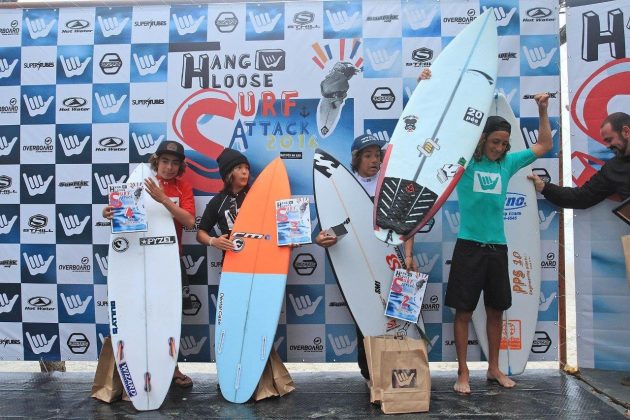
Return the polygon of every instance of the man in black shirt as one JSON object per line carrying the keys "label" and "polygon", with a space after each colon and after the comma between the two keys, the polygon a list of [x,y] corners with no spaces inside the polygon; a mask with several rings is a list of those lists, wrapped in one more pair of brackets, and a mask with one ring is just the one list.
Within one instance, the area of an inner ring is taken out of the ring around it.
{"label": "man in black shirt", "polygon": [[[612,194],[619,194],[623,200],[630,196],[630,115],[622,112],[611,113],[600,126],[600,134],[604,143],[614,152],[615,156],[604,164],[600,170],[583,185],[579,187],[563,187],[550,183],[546,183],[536,175],[527,176],[534,181],[536,190],[552,203],[563,208],[585,209],[599,203]],[[630,386],[630,376],[622,378],[621,383],[626,386]]]}

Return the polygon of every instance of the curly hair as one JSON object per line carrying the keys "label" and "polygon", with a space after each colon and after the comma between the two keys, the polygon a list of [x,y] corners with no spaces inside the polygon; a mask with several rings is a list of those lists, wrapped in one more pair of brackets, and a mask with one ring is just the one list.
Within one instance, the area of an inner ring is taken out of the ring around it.
{"label": "curly hair", "polygon": [[[159,156],[158,155],[154,153],[150,157],[148,162],[152,170],[157,173]],[[181,176],[185,171],[187,166],[185,160],[181,160],[180,163],[177,175],[175,176],[177,177]]]}
{"label": "curly hair", "polygon": [[[484,155],[484,148],[487,141],[488,135],[492,133],[483,133],[479,141],[473,154],[473,157],[476,162],[482,161],[481,160]],[[497,161],[499,161],[504,158],[511,148],[511,143],[508,142],[505,150],[501,156]]]}
{"label": "curly hair", "polygon": [[[352,153],[351,166],[351,168],[353,172],[358,172],[358,170],[363,154],[367,148],[367,147],[363,149]],[[384,156],[384,150],[380,149],[380,159],[381,163],[382,163]]]}

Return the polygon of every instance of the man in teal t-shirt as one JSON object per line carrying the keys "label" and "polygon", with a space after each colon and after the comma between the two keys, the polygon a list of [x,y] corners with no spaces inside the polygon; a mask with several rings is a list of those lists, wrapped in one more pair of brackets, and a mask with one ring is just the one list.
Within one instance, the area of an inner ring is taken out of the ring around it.
{"label": "man in teal t-shirt", "polygon": [[455,393],[470,394],[469,372],[466,362],[468,339],[468,326],[483,290],[487,319],[486,325],[489,349],[487,378],[506,388],[513,388],[516,384],[499,369],[498,363],[503,311],[511,307],[511,293],[508,269],[507,248],[503,222],[506,193],[509,180],[518,171],[552,149],[552,139],[550,125],[547,113],[549,94],[537,94],[535,98],[539,113],[539,130],[537,143],[527,150],[508,154],[511,125],[503,117],[493,116],[488,118],[474,155],[457,187],[461,217],[460,230],[453,254],[445,301],[446,305],[456,309],[454,332],[458,364],[458,379],[454,386]]}

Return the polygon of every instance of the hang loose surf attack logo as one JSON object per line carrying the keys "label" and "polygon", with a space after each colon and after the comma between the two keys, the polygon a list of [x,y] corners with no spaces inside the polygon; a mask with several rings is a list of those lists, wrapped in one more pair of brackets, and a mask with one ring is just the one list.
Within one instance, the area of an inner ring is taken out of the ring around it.
{"label": "hang loose surf attack logo", "polygon": [[[608,62],[590,75],[578,89],[571,104],[571,118],[579,129],[590,138],[605,146],[606,146],[600,136],[599,130],[602,122],[610,112],[625,111],[625,109],[609,109],[609,105],[616,97],[630,95],[630,58],[625,58]],[[574,181],[579,186],[583,185],[596,171],[589,165],[587,161],[602,162],[598,159],[580,152],[574,152],[571,157],[577,157],[584,165],[582,172],[585,176],[578,174],[574,175]]]}
{"label": "hang loose surf attack logo", "polygon": [[[218,139],[230,137],[230,147],[244,152],[247,148],[247,138],[242,124],[236,114],[247,117],[254,116],[259,108],[263,117],[269,114],[275,115],[278,111],[288,116],[291,108],[296,106],[294,100],[298,95],[297,91],[283,91],[280,99],[271,91],[262,91],[258,101],[253,92],[239,92],[237,102],[228,93],[214,88],[200,89],[188,97],[181,103],[173,115],[172,124],[174,132],[178,138],[192,149],[186,152],[188,168],[184,175],[184,179],[191,183],[194,189],[200,193],[212,194],[221,190],[223,186],[216,160],[225,147]],[[280,106],[276,108],[276,102],[281,102]]]}

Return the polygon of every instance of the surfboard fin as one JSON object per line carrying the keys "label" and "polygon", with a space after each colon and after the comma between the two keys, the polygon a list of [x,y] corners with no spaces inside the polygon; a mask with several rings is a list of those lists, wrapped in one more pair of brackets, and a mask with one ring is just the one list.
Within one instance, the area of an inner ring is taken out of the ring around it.
{"label": "surfboard fin", "polygon": [[224,340],[225,332],[225,330],[222,330],[221,333],[218,347],[217,352],[218,354],[222,353]]}
{"label": "surfboard fin", "polygon": [[240,362],[237,366],[236,370],[235,385],[235,389],[238,390],[240,385],[241,363],[240,365]]}
{"label": "surfboard fin", "polygon": [[144,376],[144,383],[145,381],[144,388],[145,392],[150,392],[151,390],[151,374],[148,372],[146,372]]}
{"label": "surfboard fin", "polygon": [[120,361],[124,360],[124,344],[122,340],[119,340],[117,344],[117,349],[118,361]]}
{"label": "surfboard fin", "polygon": [[176,353],[175,341],[173,337],[170,337],[168,341],[169,347],[169,354],[171,357],[175,357]]}
{"label": "surfboard fin", "polygon": [[268,337],[264,336],[262,337],[261,348],[261,360],[264,360],[265,358],[265,353],[267,338]]}

